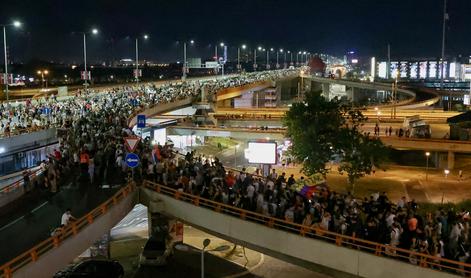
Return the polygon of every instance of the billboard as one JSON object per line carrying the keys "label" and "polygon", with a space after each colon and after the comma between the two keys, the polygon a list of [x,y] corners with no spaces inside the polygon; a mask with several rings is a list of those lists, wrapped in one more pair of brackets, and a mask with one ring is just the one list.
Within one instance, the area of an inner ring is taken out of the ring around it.
{"label": "billboard", "polygon": [[381,78],[387,78],[387,62],[380,62],[378,66],[378,76]]}
{"label": "billboard", "polygon": [[399,63],[397,62],[391,62],[390,67],[390,74],[391,78],[394,78],[398,77]]}
{"label": "billboard", "polygon": [[245,157],[248,159],[249,163],[260,164],[276,164],[277,160],[277,146],[276,142],[248,142],[248,149],[245,150]]}
{"label": "billboard", "polygon": [[432,61],[428,63],[430,64],[429,65],[428,78],[437,78],[437,62],[433,61]]}
{"label": "billboard", "polygon": [[404,62],[400,62],[400,77],[403,78],[407,78],[407,74],[408,62],[402,61]]}
{"label": "billboard", "polygon": [[425,61],[419,63],[419,78],[424,79],[428,78],[427,77],[427,62]]}
{"label": "billboard", "polygon": [[452,62],[450,63],[449,72],[449,77],[452,78],[456,78],[457,75],[456,74],[457,67],[456,66],[456,62]]}
{"label": "billboard", "polygon": [[470,80],[471,78],[471,64],[466,64],[462,65],[462,67],[463,79],[468,80]]}
{"label": "billboard", "polygon": [[410,65],[410,78],[413,79],[417,79],[418,77],[418,72],[419,64],[416,62],[412,62]]}

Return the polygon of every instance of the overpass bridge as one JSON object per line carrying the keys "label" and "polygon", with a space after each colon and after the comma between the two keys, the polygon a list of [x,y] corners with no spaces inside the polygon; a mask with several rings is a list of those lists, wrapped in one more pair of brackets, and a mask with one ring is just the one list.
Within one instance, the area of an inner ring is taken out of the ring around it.
{"label": "overpass bridge", "polygon": [[[82,252],[128,213],[137,202],[147,206],[150,214],[150,228],[158,217],[164,216],[178,219],[214,235],[298,265],[337,277],[390,277],[394,278],[427,276],[428,277],[455,277],[459,275],[469,276],[471,272],[471,265],[372,242],[282,220],[213,201],[179,191],[175,189],[150,182],[145,180],[141,186],[137,187],[133,184],[124,187],[109,199],[67,227],[60,235],[52,236],[0,267],[0,277],[50,277]],[[413,256],[418,263],[413,264],[408,261]]]}
{"label": "overpass bridge", "polygon": [[[378,137],[385,145],[398,150],[420,150],[425,152],[427,151],[447,154],[447,169],[454,169],[455,153],[471,153],[471,141],[448,140],[442,139],[432,139],[410,138],[391,136],[384,136],[382,135]],[[168,127],[168,135],[190,135],[214,137],[229,137],[242,140],[253,139],[265,139],[269,138],[275,140],[282,140],[286,138],[286,128],[271,128],[267,130],[262,130],[258,128],[241,128],[229,127],[225,128],[215,127],[201,127],[185,126],[179,125],[179,126]]]}

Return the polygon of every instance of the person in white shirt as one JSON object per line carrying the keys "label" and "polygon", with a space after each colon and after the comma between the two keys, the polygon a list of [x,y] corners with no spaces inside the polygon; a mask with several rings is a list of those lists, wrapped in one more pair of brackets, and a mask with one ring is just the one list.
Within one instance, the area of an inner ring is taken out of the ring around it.
{"label": "person in white shirt", "polygon": [[61,225],[66,226],[71,223],[71,222],[76,220],[76,218],[75,217],[71,215],[71,210],[69,207],[64,213],[61,218]]}

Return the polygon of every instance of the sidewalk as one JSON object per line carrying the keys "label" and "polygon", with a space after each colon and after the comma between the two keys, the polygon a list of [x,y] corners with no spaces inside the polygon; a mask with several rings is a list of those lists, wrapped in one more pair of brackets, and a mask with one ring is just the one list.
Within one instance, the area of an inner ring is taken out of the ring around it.
{"label": "sidewalk", "polygon": [[226,245],[230,247],[227,251],[219,252],[207,252],[205,256],[207,277],[237,277],[247,274],[247,269],[253,269],[263,263],[263,255],[255,251],[238,246],[234,249],[234,244],[205,233],[192,227],[184,225],[184,244],[194,247],[196,250],[184,251],[175,250],[175,255],[166,267],[143,267],[139,268],[138,264],[139,256],[148,238],[142,238],[140,234],[130,239],[116,241],[110,243],[110,250],[111,258],[120,262],[125,270],[125,277],[198,277],[200,274],[200,253],[199,251],[202,247],[202,243],[204,239],[208,238],[212,241],[206,250],[210,250],[220,246]]}

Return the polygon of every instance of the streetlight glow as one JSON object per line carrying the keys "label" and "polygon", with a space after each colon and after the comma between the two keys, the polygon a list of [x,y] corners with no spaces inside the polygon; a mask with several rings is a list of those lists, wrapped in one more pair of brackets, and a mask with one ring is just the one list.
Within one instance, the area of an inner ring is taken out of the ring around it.
{"label": "streetlight glow", "polygon": [[258,51],[261,51],[262,49],[262,47],[260,46],[258,46]]}
{"label": "streetlight glow", "polygon": [[430,152],[426,152],[425,154],[428,158],[430,156]]}
{"label": "streetlight glow", "polygon": [[270,51],[274,51],[274,49],[272,48],[270,48]]}
{"label": "streetlight glow", "polygon": [[246,45],[244,43],[242,46],[242,49],[246,50],[244,49],[246,49]]}
{"label": "streetlight glow", "polygon": [[21,27],[22,23],[19,21],[15,20],[13,23],[13,26],[18,28]]}
{"label": "streetlight glow", "polygon": [[224,47],[225,44],[222,42],[220,44],[221,47]]}
{"label": "streetlight glow", "polygon": [[147,40],[149,37],[147,34],[142,37]]}
{"label": "streetlight glow", "polygon": [[280,53],[284,53],[282,52],[285,50],[281,49],[279,51]]}
{"label": "streetlight glow", "polygon": [[194,40],[190,40],[190,44],[194,44],[196,42]]}
{"label": "streetlight glow", "polygon": [[92,28],[92,34],[96,34],[94,35],[98,34],[98,29],[94,28],[93,30]]}

